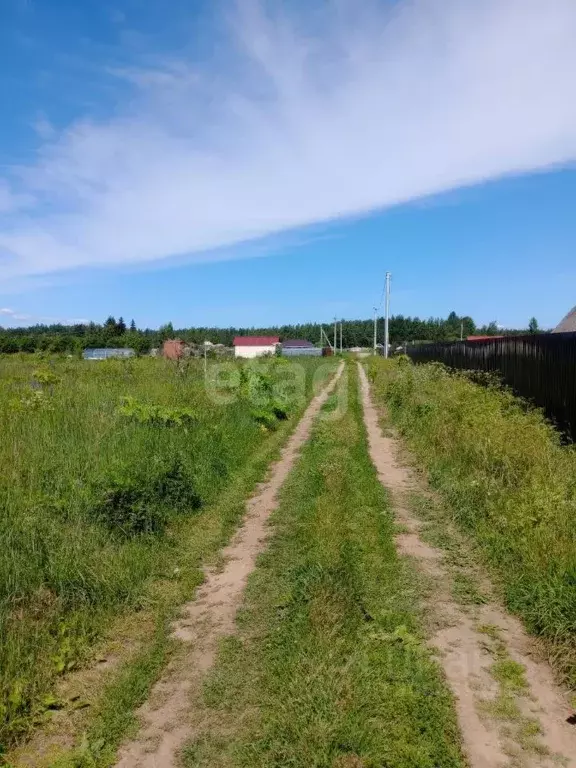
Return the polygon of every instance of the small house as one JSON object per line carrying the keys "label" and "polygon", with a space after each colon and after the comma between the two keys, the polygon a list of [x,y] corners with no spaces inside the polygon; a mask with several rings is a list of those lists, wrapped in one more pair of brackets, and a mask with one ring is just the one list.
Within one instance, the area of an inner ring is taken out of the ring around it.
{"label": "small house", "polygon": [[234,338],[233,344],[235,352],[235,357],[244,358],[253,358],[264,355],[274,355],[280,338],[273,336],[239,336]]}
{"label": "small house", "polygon": [[167,359],[172,360],[179,360],[185,356],[185,351],[187,347],[186,343],[180,339],[165,340],[162,346],[162,356]]}

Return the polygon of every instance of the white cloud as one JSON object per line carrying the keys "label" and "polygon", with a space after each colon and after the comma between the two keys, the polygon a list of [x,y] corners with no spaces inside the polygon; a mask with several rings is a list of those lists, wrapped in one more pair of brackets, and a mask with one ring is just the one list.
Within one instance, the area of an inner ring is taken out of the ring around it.
{"label": "white cloud", "polygon": [[[566,164],[576,159],[576,3],[572,0],[414,0],[404,3],[336,0],[295,20],[286,15],[291,4],[285,0],[283,16],[267,17],[256,2],[243,2],[235,16],[229,46],[215,62],[166,60],[155,69],[135,66],[107,72],[128,82],[135,90],[107,121],[79,120],[42,147],[36,163],[19,171],[15,192],[6,191],[5,216],[0,221],[0,264],[6,279],[86,266],[150,262],[174,255],[190,254],[191,261],[220,257],[209,250],[307,225],[359,214],[488,179]],[[37,202],[32,210],[18,213],[11,202],[17,195]]]}
{"label": "white cloud", "polygon": [[6,316],[10,322],[20,325],[26,322],[28,324],[33,323],[70,325],[81,324],[86,324],[90,321],[84,318],[65,318],[49,316],[38,316],[19,312],[9,308],[0,308],[0,315]]}
{"label": "white cloud", "polygon": [[55,128],[44,114],[39,114],[36,120],[33,121],[32,126],[33,129],[41,139],[48,141],[52,140],[57,137],[57,132]]}

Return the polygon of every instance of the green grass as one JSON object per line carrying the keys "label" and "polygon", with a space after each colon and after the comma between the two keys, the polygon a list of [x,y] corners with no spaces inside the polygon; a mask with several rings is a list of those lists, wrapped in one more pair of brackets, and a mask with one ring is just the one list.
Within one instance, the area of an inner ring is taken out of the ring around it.
{"label": "green grass", "polygon": [[184,601],[188,600],[203,579],[200,567],[203,562],[215,563],[222,548],[227,542],[245,512],[245,501],[259,481],[264,479],[271,460],[276,457],[292,425],[286,424],[274,433],[231,481],[216,502],[191,519],[183,519],[172,533],[179,544],[173,555],[172,565],[179,564],[179,578],[154,582],[147,596],[154,614],[146,622],[152,622],[153,631],[146,630],[144,642],[134,657],[129,659],[105,687],[94,694],[91,710],[83,725],[81,743],[45,763],[52,768],[108,768],[115,763],[116,751],[122,740],[135,732],[138,723],[133,710],[146,699],[153,684],[161,673],[167,659],[180,651],[180,647],[169,640],[171,619]]}
{"label": "green grass", "polygon": [[542,727],[537,719],[523,713],[522,696],[529,696],[529,687],[526,677],[525,667],[511,658],[497,628],[489,626],[479,627],[492,641],[489,649],[495,659],[489,671],[498,684],[498,692],[494,699],[481,701],[480,710],[489,717],[501,721],[505,726],[503,731],[523,752],[547,755],[549,751],[539,738],[542,734]]}
{"label": "green grass", "polygon": [[[226,396],[205,389],[202,366],[194,363],[179,369],[161,360],[112,361],[96,363],[71,360],[41,361],[32,356],[0,360],[0,463],[0,534],[4,545],[0,575],[0,743],[9,746],[41,718],[56,678],[89,660],[94,644],[117,615],[144,608],[155,610],[193,588],[201,578],[198,566],[216,543],[222,544],[241,513],[242,497],[229,506],[214,506],[220,495],[260,451],[262,459],[256,474],[263,472],[271,453],[267,448],[279,445],[312,392],[313,377],[325,378],[329,371],[320,369],[321,361],[306,361],[300,372],[306,383],[300,397],[289,389],[290,372],[284,362],[268,361],[272,367],[263,377],[250,373],[250,367],[229,364],[231,383]],[[216,526],[214,536],[203,539],[204,509],[215,508],[224,516]],[[262,424],[257,413],[275,408],[293,419]],[[193,558],[184,537],[199,537]],[[175,584],[174,589],[155,588],[163,584]]]}
{"label": "green grass", "polygon": [[274,535],[249,582],[239,621],[239,635],[226,639],[205,688],[203,710],[196,719],[205,726],[185,751],[184,763],[189,768],[289,766],[293,768],[375,766],[434,768],[463,766],[451,698],[423,641],[417,606],[414,602],[414,576],[406,562],[398,558],[393,541],[395,529],[387,499],[368,456],[355,376],[351,377],[348,412],[339,420],[320,420],[295,469],[282,490],[280,507],[273,516]]}
{"label": "green grass", "polygon": [[453,595],[458,602],[465,605],[481,605],[488,603],[488,597],[483,594],[479,589],[474,579],[465,573],[454,572],[453,577]]}
{"label": "green grass", "polygon": [[82,735],[80,744],[74,750],[55,759],[50,764],[50,768],[100,768],[114,765],[118,746],[126,735],[136,730],[138,722],[134,712],[138,706],[144,703],[153,684],[158,678],[174,645],[168,637],[166,622],[158,616],[156,630],[153,637],[129,664],[125,665],[118,676],[103,691],[96,710],[93,714],[88,730]]}
{"label": "green grass", "polygon": [[491,674],[500,684],[515,692],[524,692],[528,690],[528,685],[525,676],[525,668],[519,663],[509,658],[503,658],[496,661],[491,668]]}
{"label": "green grass", "polygon": [[414,366],[405,362],[372,361],[370,371],[376,396],[388,406],[393,422],[407,439],[409,448],[427,472],[432,485],[440,490],[450,516],[462,529],[471,534],[480,553],[501,585],[508,607],[523,619],[528,629],[552,646],[551,654],[560,673],[576,688],[576,453],[573,447],[562,445],[560,437],[537,410],[530,409],[510,393],[494,386],[481,386],[470,381],[465,374],[452,374],[439,365]]}

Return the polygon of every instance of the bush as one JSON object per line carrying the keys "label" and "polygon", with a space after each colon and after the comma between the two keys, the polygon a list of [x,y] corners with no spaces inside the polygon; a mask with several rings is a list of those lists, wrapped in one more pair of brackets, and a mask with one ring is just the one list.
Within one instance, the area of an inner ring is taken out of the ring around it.
{"label": "bush", "polygon": [[264,409],[254,409],[250,412],[255,421],[268,430],[275,430],[277,427],[277,418],[274,412]]}
{"label": "bush", "polygon": [[162,463],[148,471],[141,471],[132,472],[128,469],[108,483],[98,494],[100,498],[95,507],[94,512],[96,519],[100,520],[112,531],[127,536],[162,532],[169,520],[175,513],[192,512],[200,508],[202,500],[196,491],[194,481],[180,460],[176,460],[170,463]]}

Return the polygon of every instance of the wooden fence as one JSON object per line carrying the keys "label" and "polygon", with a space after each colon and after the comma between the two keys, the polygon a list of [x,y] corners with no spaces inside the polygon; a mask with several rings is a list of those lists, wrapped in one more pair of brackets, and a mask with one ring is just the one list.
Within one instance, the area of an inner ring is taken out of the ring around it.
{"label": "wooden fence", "polygon": [[508,385],[518,394],[542,408],[548,417],[573,440],[576,441],[576,333],[560,333],[495,338],[484,340],[427,344],[408,347],[407,353],[415,363],[423,363],[437,361],[456,369],[489,371],[499,373],[504,383]]}

